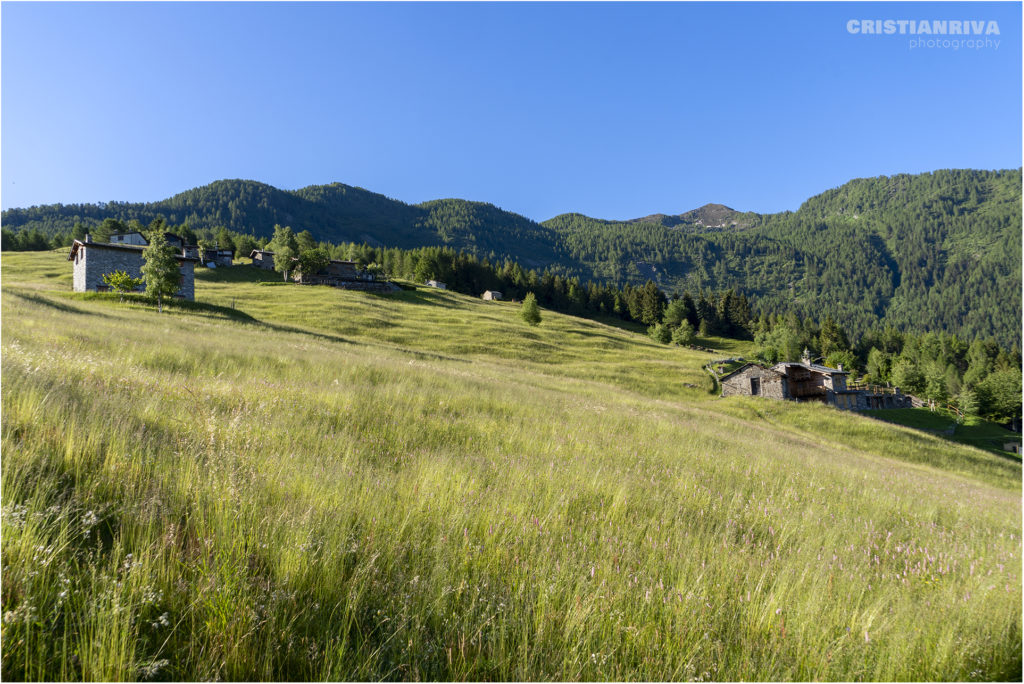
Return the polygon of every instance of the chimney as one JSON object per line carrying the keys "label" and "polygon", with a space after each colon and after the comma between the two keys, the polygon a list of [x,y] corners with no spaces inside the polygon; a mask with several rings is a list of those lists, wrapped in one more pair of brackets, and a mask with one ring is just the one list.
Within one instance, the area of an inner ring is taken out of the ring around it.
{"label": "chimney", "polygon": [[843,364],[838,364],[838,369],[839,371],[843,371]]}
{"label": "chimney", "polygon": [[84,240],[85,243],[91,243],[92,241],[90,234],[86,233]]}

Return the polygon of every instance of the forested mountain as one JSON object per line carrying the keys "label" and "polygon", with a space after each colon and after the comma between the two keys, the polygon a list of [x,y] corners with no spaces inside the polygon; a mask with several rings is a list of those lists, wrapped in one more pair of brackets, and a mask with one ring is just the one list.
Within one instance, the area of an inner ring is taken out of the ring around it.
{"label": "forested mountain", "polygon": [[125,222],[133,220],[146,224],[160,216],[173,225],[187,224],[194,229],[214,229],[225,227],[240,233],[271,237],[274,224],[293,226],[296,231],[308,229],[320,239],[335,242],[364,242],[375,245],[413,247],[428,244],[447,244],[472,250],[478,245],[511,245],[513,241],[544,251],[544,258],[552,258],[551,246],[538,243],[538,234],[548,232],[532,221],[487,204],[460,200],[438,200],[415,206],[360,188],[337,183],[286,191],[258,182],[242,180],[223,180],[184,192],[162,201],[147,203],[60,204],[4,211],[2,216],[4,229],[23,231],[38,230],[48,236],[71,232],[77,222],[90,227],[109,217]]}
{"label": "forested mountain", "polygon": [[948,170],[931,173],[856,180],[807,200],[798,211],[767,215],[727,215],[728,220],[750,221],[748,228],[681,230],[663,217],[651,216],[649,221],[607,222],[575,214],[561,215],[543,223],[562,235],[567,255],[598,278],[639,282],[648,277],[668,291],[735,288],[749,296],[758,312],[832,316],[855,335],[882,324],[917,331],[944,331],[970,338],[995,338],[1004,346],[1020,345],[1021,308],[1021,170],[1000,171]]}
{"label": "forested mountain", "polygon": [[915,331],[945,331],[971,338],[993,338],[1006,347],[1020,344],[1021,298],[1021,170],[995,171],[955,170],[855,180],[807,200],[797,211],[761,215],[712,204],[679,215],[656,214],[628,221],[606,221],[570,213],[539,223],[485,203],[446,198],[413,206],[363,189],[338,183],[287,192],[253,181],[222,180],[158,202],[55,205],[3,211],[4,231],[67,239],[77,223],[88,228],[109,217],[146,224],[158,217],[199,230],[222,228],[269,238],[276,223],[311,232],[320,240],[400,247],[447,246],[483,257],[509,257],[530,268],[545,268],[562,275],[638,286],[650,279],[668,292],[734,289],[749,296],[756,313],[787,313],[833,317],[855,336],[884,324]]}

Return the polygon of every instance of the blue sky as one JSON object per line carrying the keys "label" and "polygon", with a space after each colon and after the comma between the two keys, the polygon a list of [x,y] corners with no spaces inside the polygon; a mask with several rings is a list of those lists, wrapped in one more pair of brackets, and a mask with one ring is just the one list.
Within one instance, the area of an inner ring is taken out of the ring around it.
{"label": "blue sky", "polygon": [[[540,221],[570,210],[612,220],[685,211],[711,201],[761,213],[797,208],[805,198],[858,177],[949,168],[1015,168],[1021,165],[1021,3],[712,4],[698,3],[412,3],[2,3],[0,81],[0,204],[5,208],[57,202],[152,201],[222,178],[251,178],[286,189],[336,181],[361,186],[411,203],[450,196],[485,201]],[[978,49],[910,48],[910,35],[860,35],[846,30],[848,19],[964,19],[998,21],[999,35],[940,37],[1000,41]]]}

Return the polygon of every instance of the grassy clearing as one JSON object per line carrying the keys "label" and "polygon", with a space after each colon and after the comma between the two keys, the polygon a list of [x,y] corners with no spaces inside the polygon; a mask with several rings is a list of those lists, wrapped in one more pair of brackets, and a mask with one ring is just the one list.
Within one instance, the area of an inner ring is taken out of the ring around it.
{"label": "grassy clearing", "polygon": [[208,272],[196,286],[203,307],[175,308],[160,316],[145,303],[68,296],[58,254],[3,255],[2,675],[9,679],[691,679],[972,680],[1019,679],[1021,664],[1020,465],[973,448],[825,407],[714,398],[701,386],[710,355],[662,346],[615,327],[546,312],[539,329],[519,323],[516,307],[431,290],[381,296],[314,288],[263,286],[240,273]]}

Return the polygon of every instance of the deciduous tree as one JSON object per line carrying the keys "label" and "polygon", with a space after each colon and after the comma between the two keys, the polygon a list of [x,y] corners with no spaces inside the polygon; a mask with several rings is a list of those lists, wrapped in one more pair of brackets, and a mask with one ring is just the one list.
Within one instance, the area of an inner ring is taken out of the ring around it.
{"label": "deciduous tree", "polygon": [[174,247],[167,242],[162,227],[151,232],[148,238],[149,244],[143,251],[144,264],[141,269],[146,286],[146,293],[157,301],[158,311],[162,313],[162,301],[164,297],[174,295],[180,287],[180,267],[176,257]]}
{"label": "deciduous tree", "polygon": [[144,284],[144,278],[134,278],[125,271],[121,270],[110,273],[103,274],[102,279],[107,285],[120,295],[120,301],[123,302],[124,294],[131,292]]}

